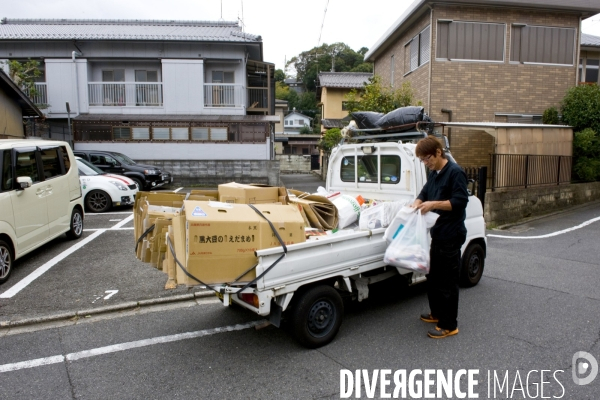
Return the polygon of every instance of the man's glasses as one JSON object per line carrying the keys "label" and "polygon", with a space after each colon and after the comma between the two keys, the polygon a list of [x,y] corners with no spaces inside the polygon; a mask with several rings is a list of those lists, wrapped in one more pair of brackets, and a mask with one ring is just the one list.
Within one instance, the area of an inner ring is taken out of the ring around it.
{"label": "man's glasses", "polygon": [[429,161],[432,156],[433,155],[430,155],[424,158],[420,158],[420,161],[424,163],[430,162]]}

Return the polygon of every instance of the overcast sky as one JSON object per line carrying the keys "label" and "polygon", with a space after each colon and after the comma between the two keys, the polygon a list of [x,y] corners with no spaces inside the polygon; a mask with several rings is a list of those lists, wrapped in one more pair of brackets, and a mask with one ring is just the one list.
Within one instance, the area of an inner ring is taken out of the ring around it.
{"label": "overcast sky", "polygon": [[[283,69],[285,61],[320,44],[342,42],[357,50],[363,47],[371,48],[414,0],[308,0],[300,1],[278,0],[73,0],[0,0],[0,18],[105,19],[197,20],[218,20],[235,21],[242,18],[245,32],[263,36],[264,61],[276,63],[276,68]],[[583,22],[583,32],[600,36],[600,14]]]}

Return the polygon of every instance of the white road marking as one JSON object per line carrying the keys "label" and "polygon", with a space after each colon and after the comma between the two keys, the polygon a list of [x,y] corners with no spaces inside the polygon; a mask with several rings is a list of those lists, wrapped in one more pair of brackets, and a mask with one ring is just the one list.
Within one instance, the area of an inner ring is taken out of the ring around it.
{"label": "white road marking", "polygon": [[177,192],[181,190],[182,189],[184,188],[182,187],[180,187],[174,190],[173,191],[173,192]]}
{"label": "white road marking", "polygon": [[116,228],[118,229],[112,228],[90,228],[82,230],[85,232],[93,232],[102,230],[107,231],[107,230],[111,231],[124,230],[134,230],[134,227],[128,227],[124,228]]}
{"label": "white road marking", "polygon": [[119,292],[119,290],[107,290],[104,292],[109,294],[104,297],[104,300],[106,300],[110,298],[115,295],[115,294]]}
{"label": "white road marking", "polygon": [[95,213],[87,212],[86,211],[85,216],[98,216],[114,214],[132,214],[132,212],[130,211],[124,211],[122,212],[113,212]]}
{"label": "white road marking", "polygon": [[0,365],[0,373],[1,373],[61,363],[67,361],[71,362],[86,358],[118,352],[137,348],[178,341],[202,337],[217,334],[248,329],[266,322],[264,320],[250,322],[245,324],[241,324],[178,334],[157,337],[96,348],[73,353],[29,360],[15,363]]}
{"label": "white road marking", "polygon": [[[67,257],[79,249],[95,239],[108,229],[100,229],[84,239],[75,243],[75,244],[53,258],[35,270],[2,294],[0,294],[0,298],[11,298],[59,262]],[[133,219],[133,214],[111,227],[110,229],[123,229],[122,226]]]}
{"label": "white road marking", "polygon": [[600,221],[600,216],[586,221],[579,225],[559,231],[543,235],[535,236],[511,236],[488,234],[487,237],[493,237],[509,239],[540,239],[547,238],[559,235],[570,232],[575,230],[580,229],[593,223],[597,221]]}
{"label": "white road marking", "polygon": [[118,222],[122,220],[123,219],[110,219],[109,222]]}

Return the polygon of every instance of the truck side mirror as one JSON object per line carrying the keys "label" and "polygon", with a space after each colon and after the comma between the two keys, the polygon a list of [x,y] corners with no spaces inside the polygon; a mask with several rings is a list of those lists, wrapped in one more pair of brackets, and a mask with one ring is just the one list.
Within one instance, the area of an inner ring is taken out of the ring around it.
{"label": "truck side mirror", "polygon": [[17,177],[17,180],[18,186],[17,190],[23,190],[32,186],[33,182],[31,178],[32,177],[25,176],[21,176],[23,177]]}

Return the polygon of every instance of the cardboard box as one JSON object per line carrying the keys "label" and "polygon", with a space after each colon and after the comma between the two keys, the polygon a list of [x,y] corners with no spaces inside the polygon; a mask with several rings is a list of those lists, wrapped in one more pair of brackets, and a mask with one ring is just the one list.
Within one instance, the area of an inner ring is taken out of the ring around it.
{"label": "cardboard box", "polygon": [[[191,274],[207,284],[232,282],[236,280],[246,283],[256,277],[255,272],[252,268],[258,261],[255,255],[256,250],[280,246],[280,243],[266,220],[248,205],[195,201],[185,201],[186,217],[186,268]],[[256,208],[271,221],[283,241],[288,244],[305,242],[304,220],[295,206],[271,204],[256,204]],[[177,270],[177,282],[192,285],[199,284],[181,272]]]}
{"label": "cardboard box", "polygon": [[218,185],[219,200],[220,202],[241,204],[252,204],[275,203],[280,202],[280,188],[274,186],[241,184],[233,182],[225,184]]}

